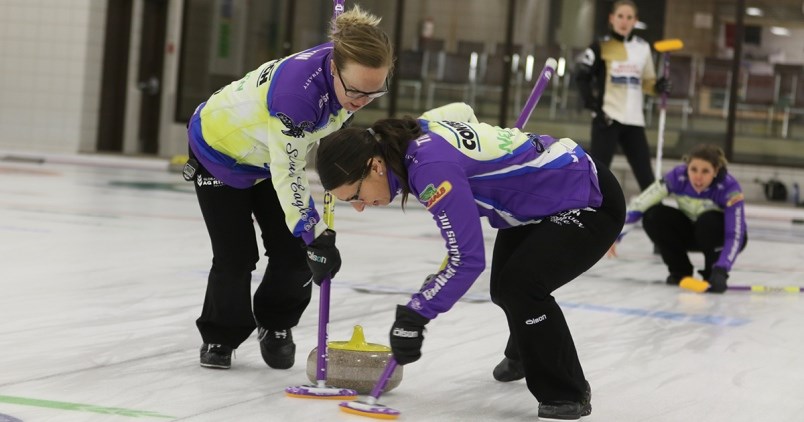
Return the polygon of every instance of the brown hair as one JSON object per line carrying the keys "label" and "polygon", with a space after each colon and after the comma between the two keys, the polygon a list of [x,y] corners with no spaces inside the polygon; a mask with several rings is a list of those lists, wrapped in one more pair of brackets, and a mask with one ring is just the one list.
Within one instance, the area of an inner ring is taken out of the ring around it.
{"label": "brown hair", "polygon": [[341,14],[336,18],[331,30],[330,38],[334,45],[333,59],[336,67],[340,72],[351,61],[367,67],[375,69],[388,66],[389,72],[393,67],[393,47],[387,34],[377,26],[382,19],[363,10],[356,4],[352,9]]}
{"label": "brown hair", "polygon": [[717,146],[710,144],[700,144],[693,147],[682,159],[688,165],[692,159],[700,159],[709,162],[714,168],[717,174],[725,170],[728,163],[725,157],[723,150]]}
{"label": "brown hair", "polygon": [[405,156],[409,143],[424,134],[417,120],[407,116],[403,118],[390,118],[377,121],[371,127],[373,134],[368,130],[354,127],[345,128],[326,136],[320,140],[316,157],[316,169],[324,189],[331,190],[347,184],[355,183],[364,176],[367,163],[373,157],[379,157],[385,160],[387,167],[398,177],[402,192],[402,203],[403,209],[410,192]]}
{"label": "brown hair", "polygon": [[617,9],[621,6],[625,5],[630,6],[633,10],[634,11],[634,15],[637,16],[638,14],[638,9],[634,1],[630,0],[618,0],[614,2],[610,13],[615,13]]}

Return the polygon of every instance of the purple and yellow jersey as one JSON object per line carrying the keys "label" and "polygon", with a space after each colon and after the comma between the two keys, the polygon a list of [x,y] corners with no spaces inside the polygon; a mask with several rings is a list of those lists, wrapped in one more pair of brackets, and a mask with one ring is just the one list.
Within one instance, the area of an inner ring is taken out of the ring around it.
{"label": "purple and yellow jersey", "polygon": [[[407,306],[430,319],[448,310],[470,287],[485,268],[484,243],[480,217],[486,217],[493,228],[507,228],[534,223],[561,211],[601,206],[602,200],[595,166],[584,150],[569,138],[556,139],[549,136],[524,133],[516,129],[507,129],[480,123],[419,120],[426,134],[411,142],[406,154],[408,181],[411,191],[433,216],[448,249],[447,266],[417,293],[413,295]],[[398,186],[389,175],[392,187]]]}
{"label": "purple and yellow jersey", "polygon": [[271,179],[285,214],[286,224],[294,235],[309,243],[326,228],[315,209],[305,169],[307,153],[319,139],[339,129],[352,114],[339,105],[332,83],[331,68],[332,43],[327,43],[287,57],[265,63],[255,70],[219,90],[197,108],[188,127],[190,147],[202,165],[220,181],[233,188],[247,188],[267,178]]}
{"label": "purple and yellow jersey", "polygon": [[718,260],[714,265],[730,271],[735,261],[746,235],[747,228],[745,219],[744,204],[744,197],[741,187],[734,177],[727,173],[723,176],[718,176],[709,187],[700,193],[695,191],[688,180],[686,164],[681,164],[670,171],[662,179],[655,182],[630,202],[626,216],[626,224],[633,224],[639,221],[646,210],[659,203],[665,198],[669,196],[676,200],[678,207],[690,220],[695,221],[702,213],[714,210],[724,212],[724,245]]}

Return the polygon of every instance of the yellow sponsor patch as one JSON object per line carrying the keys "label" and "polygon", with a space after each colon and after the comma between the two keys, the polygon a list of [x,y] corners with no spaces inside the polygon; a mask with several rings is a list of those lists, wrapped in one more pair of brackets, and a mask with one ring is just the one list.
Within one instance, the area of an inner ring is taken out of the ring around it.
{"label": "yellow sponsor patch", "polygon": [[437,203],[451,191],[452,187],[451,183],[448,181],[444,181],[438,186],[426,201],[426,208],[429,209]]}
{"label": "yellow sponsor patch", "polygon": [[741,192],[737,192],[739,193],[732,194],[729,198],[726,205],[728,207],[730,207],[744,200],[744,194]]}

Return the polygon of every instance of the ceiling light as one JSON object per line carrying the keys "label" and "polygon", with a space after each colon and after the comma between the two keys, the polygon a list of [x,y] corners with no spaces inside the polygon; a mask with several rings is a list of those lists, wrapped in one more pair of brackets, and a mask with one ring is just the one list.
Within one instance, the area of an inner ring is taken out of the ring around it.
{"label": "ceiling light", "polygon": [[775,35],[780,36],[791,36],[791,31],[787,28],[774,26],[770,28],[770,32]]}
{"label": "ceiling light", "polygon": [[763,16],[764,14],[762,10],[762,9],[755,7],[749,7],[747,8],[746,9],[746,14],[750,16]]}

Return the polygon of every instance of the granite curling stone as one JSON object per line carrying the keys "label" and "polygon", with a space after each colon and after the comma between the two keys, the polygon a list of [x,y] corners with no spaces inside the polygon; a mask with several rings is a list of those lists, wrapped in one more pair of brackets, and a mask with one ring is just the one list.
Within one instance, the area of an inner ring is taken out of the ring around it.
{"label": "granite curling stone", "polygon": [[[332,341],[328,343],[327,386],[352,389],[361,394],[369,394],[375,386],[392,355],[390,347],[379,344],[366,343],[362,326],[356,324],[350,341]],[[310,352],[307,361],[307,368],[306,372],[309,380],[315,384],[316,380],[317,362],[317,347]],[[395,388],[401,383],[403,372],[403,366],[397,366],[383,392],[388,392]]]}

